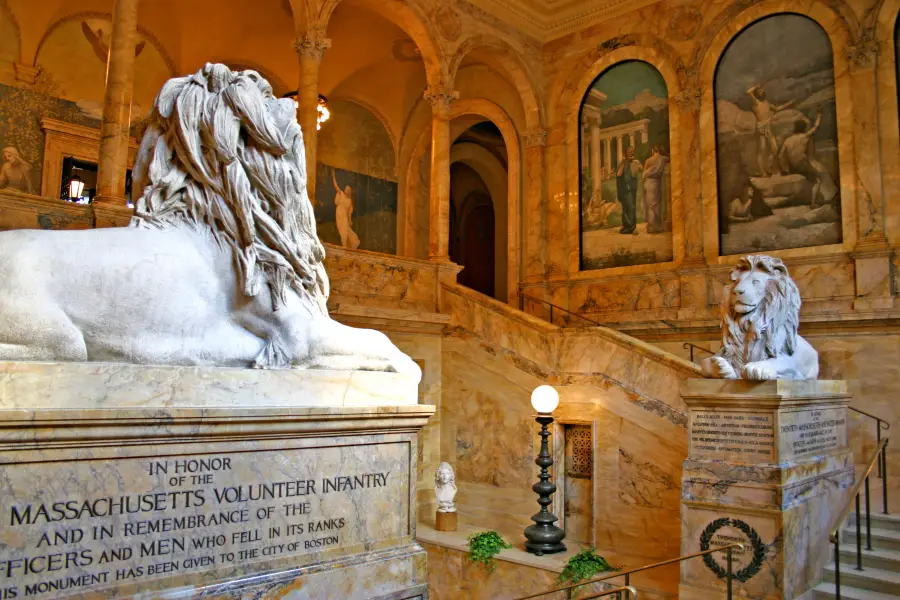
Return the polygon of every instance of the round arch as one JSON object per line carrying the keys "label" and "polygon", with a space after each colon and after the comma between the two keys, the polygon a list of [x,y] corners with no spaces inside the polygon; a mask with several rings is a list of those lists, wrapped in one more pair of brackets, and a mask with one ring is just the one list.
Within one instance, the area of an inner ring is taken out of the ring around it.
{"label": "round arch", "polygon": [[508,171],[507,175],[508,181],[506,230],[508,243],[506,248],[507,280],[507,295],[505,299],[511,306],[516,304],[516,291],[520,274],[521,232],[520,210],[522,185],[521,178],[521,143],[517,132],[509,115],[500,107],[491,101],[480,98],[466,98],[454,102],[450,115],[451,120],[460,117],[470,115],[480,116],[496,125],[503,137],[507,153]]}
{"label": "round arch", "polygon": [[392,129],[388,120],[384,114],[371,103],[356,94],[340,94],[328,98],[330,100],[350,102],[358,105],[364,108],[368,111],[380,121],[391,140],[391,143],[394,150],[394,161],[395,165],[399,165],[399,146],[396,133]]}
{"label": "round arch", "polygon": [[490,50],[490,65],[508,76],[517,90],[524,109],[526,131],[543,129],[544,117],[543,107],[538,94],[533,75],[510,44],[503,40],[494,36],[481,34],[468,38],[461,43],[449,63],[449,76],[454,82],[462,62],[471,52],[481,49]]}
{"label": "round arch", "polygon": [[[31,64],[35,65],[45,42],[55,30],[70,21],[81,19],[101,19],[112,20],[112,15],[109,13],[89,11],[83,11],[70,14],[55,21],[45,31],[37,45],[32,58]],[[153,45],[165,62],[172,76],[177,72],[175,63],[165,48],[152,33],[142,26],[138,25],[137,30],[141,35]]]}
{"label": "round arch", "polygon": [[[358,0],[364,5],[385,18],[394,23],[410,36],[418,48],[425,67],[427,81],[429,86],[440,86],[449,80],[444,75],[446,71],[444,58],[439,45],[435,42],[437,38],[428,26],[429,21],[415,4],[403,2],[397,2],[390,0]],[[316,20],[324,29],[336,8],[343,0],[326,0],[319,12]]]}
{"label": "round arch", "polygon": [[485,184],[492,199],[495,215],[495,295],[501,298],[508,298],[508,281],[507,276],[509,267],[506,252],[508,232],[504,225],[507,221],[507,203],[509,184],[507,170],[496,156],[481,145],[473,143],[459,143],[451,146],[450,164],[463,163],[473,169]]}
{"label": "round arch", "polygon": [[[566,237],[574,247],[569,253],[568,272],[580,271],[581,244],[580,223],[580,181],[579,148],[580,113],[584,97],[596,79],[609,69],[619,63],[635,60],[647,63],[660,73],[667,87],[669,103],[669,133],[670,161],[673,261],[667,265],[672,268],[684,259],[685,219],[684,179],[685,173],[681,120],[683,116],[674,104],[674,100],[680,97],[683,91],[673,62],[658,49],[644,46],[627,46],[611,51],[593,62],[583,73],[575,86],[569,88],[568,95],[559,109],[566,128],[567,176],[567,186],[572,196],[578,199],[576,210],[568,210],[566,216]],[[621,275],[625,271],[635,273],[658,271],[668,263],[651,264],[603,269],[603,276]]]}
{"label": "round arch", "polygon": [[[703,247],[709,262],[730,263],[732,259],[720,256],[718,214],[719,210],[714,91],[716,71],[722,57],[729,44],[746,28],[764,18],[782,14],[795,14],[809,18],[822,28],[831,43],[833,63],[836,110],[838,115],[853,115],[852,82],[847,54],[852,36],[843,15],[818,2],[807,5],[806,10],[798,10],[797,5],[789,0],[765,0],[760,3],[741,11],[719,30],[709,43],[705,57],[699,65],[698,78],[700,93],[700,122],[710,124],[700,129],[701,181],[701,194],[703,198]],[[858,175],[852,119],[837,119],[843,243],[840,250],[851,251],[855,246],[858,238],[857,225],[857,197]],[[791,258],[818,255],[822,248],[796,248],[771,251],[773,255],[783,258]]]}

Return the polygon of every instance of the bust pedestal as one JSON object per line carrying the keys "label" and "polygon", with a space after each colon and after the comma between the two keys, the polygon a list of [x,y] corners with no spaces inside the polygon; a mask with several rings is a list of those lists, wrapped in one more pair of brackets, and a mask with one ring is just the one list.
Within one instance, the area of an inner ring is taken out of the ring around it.
{"label": "bust pedestal", "polygon": [[0,362],[0,579],[5,598],[15,587],[17,597],[109,599],[139,595],[156,598],[211,597],[229,599],[258,597],[420,599],[426,597],[425,552],[415,541],[415,511],[417,434],[435,408],[418,404],[415,378],[390,373],[139,366],[95,363],[69,364]]}
{"label": "bust pedestal", "polygon": [[436,522],[435,529],[438,531],[457,531],[457,512],[446,512],[436,511]]}
{"label": "bust pedestal", "polygon": [[[830,556],[828,529],[854,480],[852,453],[848,448],[847,406],[850,398],[845,381],[754,381],[705,379],[684,381],[681,394],[689,409],[689,455],[684,464],[682,483],[682,555],[736,542],[744,544],[745,550],[734,552],[734,596],[761,599],[795,599],[819,582],[822,570]],[[723,552],[681,563],[680,600],[702,600],[724,596],[726,557]]]}

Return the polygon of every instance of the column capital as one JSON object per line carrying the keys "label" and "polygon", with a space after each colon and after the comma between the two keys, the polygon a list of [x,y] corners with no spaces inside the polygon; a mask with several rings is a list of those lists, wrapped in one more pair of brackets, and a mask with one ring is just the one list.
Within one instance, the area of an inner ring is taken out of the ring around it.
{"label": "column capital", "polygon": [[524,135],[525,146],[529,148],[538,147],[545,147],[547,142],[547,131],[544,129],[539,128],[526,132]]}
{"label": "column capital", "polygon": [[450,86],[434,85],[428,87],[423,94],[424,98],[430,102],[432,106],[434,116],[443,119],[449,119],[451,107],[453,102],[458,99],[460,95],[458,91],[454,91]]}
{"label": "column capital", "polygon": [[303,33],[292,42],[292,46],[300,57],[321,61],[324,56],[325,51],[331,47],[331,39],[326,38],[324,31],[317,29],[312,29]]}
{"label": "column capital", "polygon": [[699,112],[701,104],[702,93],[700,88],[689,87],[684,89],[674,96],[674,100],[679,109],[686,112]]}
{"label": "column capital", "polygon": [[879,43],[876,37],[874,29],[870,27],[862,30],[856,43],[847,49],[847,55],[852,70],[872,68],[875,66],[879,50]]}

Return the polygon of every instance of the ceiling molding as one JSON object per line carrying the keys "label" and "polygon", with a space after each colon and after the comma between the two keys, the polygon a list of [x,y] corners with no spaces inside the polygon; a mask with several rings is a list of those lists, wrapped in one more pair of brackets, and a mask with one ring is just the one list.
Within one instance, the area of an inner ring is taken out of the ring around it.
{"label": "ceiling molding", "polygon": [[661,0],[555,0],[551,1],[543,0],[468,0],[472,3],[522,31],[545,42],[573,33],[595,24],[612,19],[656,3]]}

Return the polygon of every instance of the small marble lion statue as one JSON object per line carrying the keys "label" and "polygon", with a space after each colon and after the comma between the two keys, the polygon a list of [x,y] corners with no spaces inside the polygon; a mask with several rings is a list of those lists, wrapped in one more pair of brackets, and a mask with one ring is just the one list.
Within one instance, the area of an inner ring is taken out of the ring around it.
{"label": "small marble lion statue", "polygon": [[708,378],[738,378],[752,380],[790,379],[817,379],[819,369],[817,352],[807,341],[798,335],[799,313],[801,302],[799,291],[789,275],[787,268],[780,259],[762,255],[749,255],[740,259],[731,273],[731,283],[725,286],[722,302],[722,348],[717,354],[702,361],[701,368]]}
{"label": "small marble lion statue", "polygon": [[329,286],[312,207],[307,195],[304,143],[293,100],[274,98],[270,84],[255,71],[233,71],[223,64],[207,64],[195,74],[167,81],[155,100],[134,167],[134,188],[140,195],[130,227],[76,231],[7,231],[0,236],[0,360],[104,361],[159,365],[235,366],[263,368],[313,368],[401,372],[420,377],[420,369],[380,332],[349,328],[330,319],[326,308]]}
{"label": "small marble lion statue", "polygon": [[438,502],[438,512],[447,513],[457,512],[454,500],[457,493],[457,488],[455,480],[455,475],[452,466],[446,462],[441,462],[435,474],[435,495]]}

